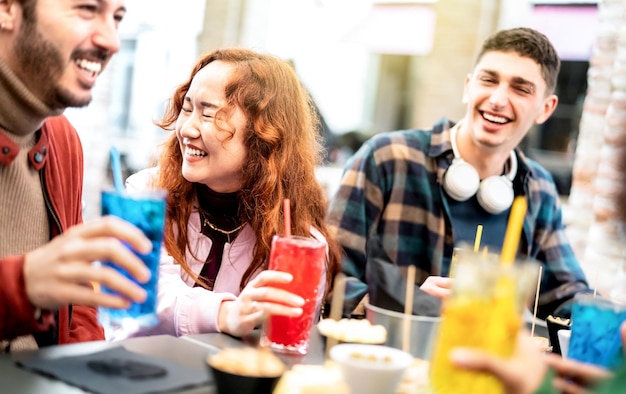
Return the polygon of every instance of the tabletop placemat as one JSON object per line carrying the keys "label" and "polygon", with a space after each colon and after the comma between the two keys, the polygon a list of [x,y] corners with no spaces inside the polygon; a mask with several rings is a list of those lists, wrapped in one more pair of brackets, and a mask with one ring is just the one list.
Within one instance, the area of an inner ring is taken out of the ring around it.
{"label": "tabletop placemat", "polygon": [[16,361],[19,366],[57,379],[91,392],[101,394],[142,394],[170,392],[207,384],[212,380],[207,370],[186,367],[167,360],[132,352],[120,346],[98,352],[84,355],[55,358],[35,358]]}

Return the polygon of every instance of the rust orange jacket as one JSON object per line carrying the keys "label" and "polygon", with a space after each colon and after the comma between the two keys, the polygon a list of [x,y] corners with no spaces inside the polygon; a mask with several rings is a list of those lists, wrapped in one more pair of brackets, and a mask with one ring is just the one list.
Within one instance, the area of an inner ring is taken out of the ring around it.
{"label": "rust orange jacket", "polygon": [[[30,302],[26,294],[23,273],[24,255],[19,256],[0,257],[0,339],[10,339],[18,336],[32,334],[36,336],[40,346],[97,340],[104,339],[104,333],[97,321],[95,308],[75,305],[62,307],[56,311],[43,313],[39,319],[35,319],[35,308]],[[37,144],[29,152],[29,161],[34,168],[40,171],[43,192],[49,217],[51,238],[58,235],[72,226],[82,222],[83,151],[78,135],[67,119],[62,116],[48,118],[42,126]],[[19,147],[5,136],[0,133],[0,165],[7,165],[16,157]],[[10,226],[9,222],[0,225]]]}

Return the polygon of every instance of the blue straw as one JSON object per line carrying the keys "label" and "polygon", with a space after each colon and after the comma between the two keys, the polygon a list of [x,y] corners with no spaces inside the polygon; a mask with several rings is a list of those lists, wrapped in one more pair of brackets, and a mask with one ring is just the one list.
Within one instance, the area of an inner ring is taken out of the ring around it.
{"label": "blue straw", "polygon": [[110,158],[115,189],[119,193],[123,192],[124,189],[122,177],[121,161],[119,152],[114,145],[110,150]]}

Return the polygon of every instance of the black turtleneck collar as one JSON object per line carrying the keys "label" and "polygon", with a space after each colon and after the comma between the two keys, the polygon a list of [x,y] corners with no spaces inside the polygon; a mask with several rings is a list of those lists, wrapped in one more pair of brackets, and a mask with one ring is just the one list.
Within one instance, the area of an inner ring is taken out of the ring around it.
{"label": "black turtleneck collar", "polygon": [[220,193],[213,190],[203,184],[195,183],[194,187],[196,191],[197,198],[201,213],[212,223],[218,227],[229,230],[241,224],[241,220],[239,216],[239,210],[240,202],[239,193],[235,192],[231,193]]}

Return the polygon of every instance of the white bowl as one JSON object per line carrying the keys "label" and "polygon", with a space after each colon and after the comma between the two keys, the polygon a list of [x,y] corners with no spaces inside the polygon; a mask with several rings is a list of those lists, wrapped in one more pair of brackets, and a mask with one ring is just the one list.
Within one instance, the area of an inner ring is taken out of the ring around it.
{"label": "white bowl", "polygon": [[394,393],[399,384],[406,369],[413,363],[413,356],[406,352],[386,346],[361,344],[340,344],[333,346],[330,350],[330,358],[339,365],[344,380],[350,388],[351,393],[368,394],[375,394]]}

